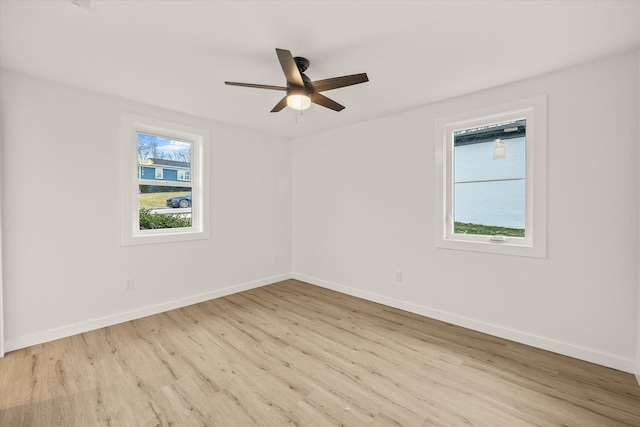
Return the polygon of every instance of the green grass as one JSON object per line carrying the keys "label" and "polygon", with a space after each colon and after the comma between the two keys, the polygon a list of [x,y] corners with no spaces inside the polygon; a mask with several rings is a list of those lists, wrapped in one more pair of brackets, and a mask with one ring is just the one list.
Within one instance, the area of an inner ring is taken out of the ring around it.
{"label": "green grass", "polygon": [[140,208],[151,209],[162,208],[166,208],[166,200],[173,197],[189,194],[191,191],[186,191],[182,192],[169,192],[147,193],[143,193],[139,194],[139,200]]}
{"label": "green grass", "polygon": [[459,234],[489,235],[497,235],[511,237],[525,237],[525,229],[518,229],[493,226],[487,226],[475,224],[455,222],[454,225],[454,233]]}

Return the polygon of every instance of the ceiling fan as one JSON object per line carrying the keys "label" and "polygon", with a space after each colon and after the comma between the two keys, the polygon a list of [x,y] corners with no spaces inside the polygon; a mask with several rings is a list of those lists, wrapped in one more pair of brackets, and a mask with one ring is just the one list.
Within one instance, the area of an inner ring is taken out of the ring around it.
{"label": "ceiling fan", "polygon": [[310,63],[308,59],[301,57],[293,57],[290,51],[276,48],[276,52],[281,66],[286,78],[287,85],[283,86],[243,83],[224,81],[228,85],[239,86],[263,89],[286,91],[286,95],[274,107],[270,112],[279,112],[286,106],[298,110],[308,109],[312,102],[335,111],[344,110],[344,106],[321,94],[320,92],[357,84],[369,81],[366,73],[356,74],[315,81],[311,81],[304,73],[308,68]]}

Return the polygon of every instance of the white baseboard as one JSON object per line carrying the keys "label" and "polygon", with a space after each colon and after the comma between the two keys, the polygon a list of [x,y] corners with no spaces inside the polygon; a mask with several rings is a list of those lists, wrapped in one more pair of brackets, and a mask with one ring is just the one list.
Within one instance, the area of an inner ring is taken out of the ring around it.
{"label": "white baseboard", "polygon": [[[292,273],[292,278],[339,292],[410,312],[470,329],[553,352],[604,366],[630,373],[635,373],[635,363],[633,359],[628,359],[563,342],[483,322],[416,304],[361,290],[296,273]],[[636,375],[638,379],[640,383],[640,375]]]}
{"label": "white baseboard", "polygon": [[636,373],[635,361],[582,347],[471,319],[423,306],[304,275],[293,273],[275,276],[252,282],[231,286],[202,294],[100,318],[63,327],[44,331],[34,334],[7,339],[4,343],[4,352],[8,352],[105,327],[210,300],[274,283],[292,278],[339,292],[449,323],[517,342],[634,374],[640,385],[640,373]]}
{"label": "white baseboard", "polygon": [[227,287],[213,291],[156,305],[141,308],[126,312],[87,321],[63,327],[48,330],[33,334],[6,339],[4,351],[8,352],[62,338],[125,322],[183,307],[221,297],[259,287],[285,280],[290,279],[291,275],[287,273],[282,275],[267,278],[252,282]]}

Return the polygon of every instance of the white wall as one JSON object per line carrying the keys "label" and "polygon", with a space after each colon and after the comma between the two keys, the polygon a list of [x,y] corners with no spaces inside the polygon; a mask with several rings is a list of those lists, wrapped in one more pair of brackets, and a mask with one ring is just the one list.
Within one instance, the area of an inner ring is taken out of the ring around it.
{"label": "white wall", "polygon": [[[344,128],[293,140],[293,271],[296,278],[394,306],[633,373],[637,356],[638,276],[638,84],[637,54],[604,60]],[[434,120],[439,117],[542,94],[548,93],[548,258],[540,259],[438,249],[434,247]],[[396,271],[403,271],[403,281],[395,281]]]}
{"label": "white wall", "polygon": [[[290,180],[291,145],[288,141],[164,110],[37,80],[15,73],[2,71],[0,88],[3,119],[2,137],[3,141],[2,176],[3,182],[5,337],[6,351],[284,279],[291,275],[291,194],[281,191],[280,182]],[[124,111],[211,130],[211,238],[203,241],[123,247],[120,243],[120,155],[121,115]],[[123,291],[123,279],[135,278],[135,291]]]}

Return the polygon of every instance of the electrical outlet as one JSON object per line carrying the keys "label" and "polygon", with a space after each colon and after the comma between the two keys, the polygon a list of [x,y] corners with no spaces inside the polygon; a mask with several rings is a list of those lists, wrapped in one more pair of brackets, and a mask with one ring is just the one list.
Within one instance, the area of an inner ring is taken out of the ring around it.
{"label": "electrical outlet", "polygon": [[132,278],[128,278],[130,279],[125,279],[124,284],[124,290],[133,290],[134,288],[134,279]]}
{"label": "electrical outlet", "polygon": [[397,271],[396,274],[396,281],[402,281],[402,271]]}

